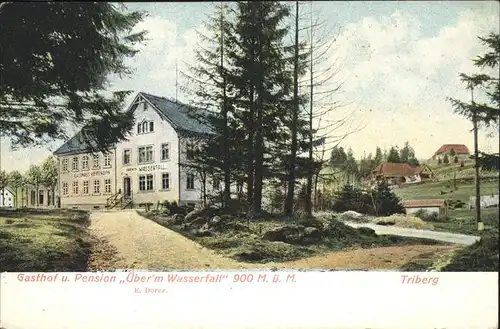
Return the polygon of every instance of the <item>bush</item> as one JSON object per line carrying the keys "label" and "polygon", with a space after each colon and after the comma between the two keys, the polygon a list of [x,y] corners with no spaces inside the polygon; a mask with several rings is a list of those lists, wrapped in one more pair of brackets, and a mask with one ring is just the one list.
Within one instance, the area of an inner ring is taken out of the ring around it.
{"label": "bush", "polygon": [[193,208],[186,205],[180,206],[178,205],[176,201],[170,202],[169,201],[165,201],[162,206],[168,210],[168,214],[172,215],[177,214],[185,215],[191,211],[193,210]]}
{"label": "bush", "polygon": [[442,271],[491,271],[495,272],[498,271],[499,259],[498,230],[484,233],[480,240],[474,244],[463,249],[457,253],[449,264],[442,269]]}
{"label": "bush", "polygon": [[400,200],[394,192],[390,188],[386,182],[380,182],[375,189],[375,190],[367,192],[349,185],[345,185],[340,192],[337,193],[335,202],[332,209],[337,212],[343,212],[351,210],[361,213],[380,216],[387,216],[400,213],[405,213],[405,210]]}
{"label": "bush", "polygon": [[420,209],[412,215],[419,218],[425,221],[438,221],[439,217],[439,214],[435,212],[428,212],[428,211],[424,209]]}

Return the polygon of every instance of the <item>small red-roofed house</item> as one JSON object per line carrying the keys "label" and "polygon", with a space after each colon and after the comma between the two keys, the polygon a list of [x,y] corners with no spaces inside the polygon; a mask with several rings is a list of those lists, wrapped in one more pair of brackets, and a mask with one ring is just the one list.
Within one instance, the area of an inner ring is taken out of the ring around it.
{"label": "small red-roofed house", "polygon": [[450,163],[454,156],[453,153],[457,156],[458,160],[461,161],[466,160],[470,158],[470,152],[468,148],[463,144],[443,144],[435,153],[432,158],[435,160],[443,159],[447,154],[450,159]]}

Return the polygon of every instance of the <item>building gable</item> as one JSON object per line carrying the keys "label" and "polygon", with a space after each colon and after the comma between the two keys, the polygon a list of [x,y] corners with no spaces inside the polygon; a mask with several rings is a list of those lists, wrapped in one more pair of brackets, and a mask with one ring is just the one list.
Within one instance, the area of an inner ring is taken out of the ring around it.
{"label": "building gable", "polygon": [[[213,130],[209,127],[201,123],[189,116],[190,107],[184,104],[173,101],[166,98],[140,92],[136,96],[129,106],[127,112],[132,111],[136,111],[142,104],[146,103],[157,112],[161,119],[167,121],[179,135],[202,136],[213,135]],[[55,156],[70,155],[88,152],[94,145],[89,146],[88,142],[84,139],[81,130],[71,138],[54,152]]]}

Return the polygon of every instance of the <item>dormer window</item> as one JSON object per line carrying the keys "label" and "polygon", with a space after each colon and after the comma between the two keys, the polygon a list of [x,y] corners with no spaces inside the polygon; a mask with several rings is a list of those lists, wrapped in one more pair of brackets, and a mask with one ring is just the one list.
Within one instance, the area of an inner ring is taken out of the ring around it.
{"label": "dormer window", "polygon": [[138,134],[142,134],[147,133],[154,132],[154,122],[152,121],[147,121],[145,120],[137,124],[137,132]]}

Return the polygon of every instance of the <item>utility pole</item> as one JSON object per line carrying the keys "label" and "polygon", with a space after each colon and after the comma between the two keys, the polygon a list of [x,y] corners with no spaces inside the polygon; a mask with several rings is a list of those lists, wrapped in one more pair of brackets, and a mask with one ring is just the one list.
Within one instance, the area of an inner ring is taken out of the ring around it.
{"label": "utility pole", "polygon": [[479,231],[484,231],[484,224],[481,220],[480,187],[480,174],[478,156],[479,151],[478,150],[478,132],[477,113],[474,102],[474,96],[473,92],[475,87],[471,86],[471,100],[473,112],[473,116],[472,120],[473,122],[474,144],[474,149],[475,171],[475,189],[476,197],[475,201],[477,226]]}
{"label": "utility pole", "polygon": [[[1,148],[2,142],[2,135],[0,132],[0,175],[2,171],[2,165],[1,161],[2,157],[2,146]],[[2,207],[6,206],[5,205],[5,202],[4,187],[2,183],[1,197],[2,199]]]}

